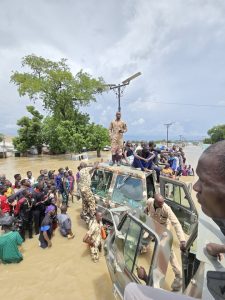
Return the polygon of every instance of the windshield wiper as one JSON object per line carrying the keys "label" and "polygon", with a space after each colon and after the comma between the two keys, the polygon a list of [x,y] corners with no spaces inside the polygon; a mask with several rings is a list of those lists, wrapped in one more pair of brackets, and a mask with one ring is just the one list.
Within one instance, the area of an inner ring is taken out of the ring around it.
{"label": "windshield wiper", "polygon": [[118,183],[116,188],[119,189],[124,185],[127,179],[131,177],[131,175],[126,175],[123,179],[121,183]]}

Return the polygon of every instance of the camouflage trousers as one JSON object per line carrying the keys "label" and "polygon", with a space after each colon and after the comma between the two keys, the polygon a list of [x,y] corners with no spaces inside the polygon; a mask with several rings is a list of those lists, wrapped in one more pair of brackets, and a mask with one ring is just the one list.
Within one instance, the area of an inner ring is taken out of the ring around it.
{"label": "camouflage trousers", "polygon": [[90,188],[88,187],[82,187],[80,191],[82,199],[82,211],[81,215],[85,217],[86,216],[90,216],[90,218],[93,218],[95,214],[96,210],[96,207],[95,198]]}
{"label": "camouflage trousers", "polygon": [[98,247],[94,246],[92,247],[90,247],[92,260],[95,262],[99,260],[99,251]]}
{"label": "camouflage trousers", "polygon": [[95,242],[94,246],[90,247],[91,255],[92,260],[95,262],[97,262],[99,259],[99,250],[101,247],[101,238],[100,240]]}

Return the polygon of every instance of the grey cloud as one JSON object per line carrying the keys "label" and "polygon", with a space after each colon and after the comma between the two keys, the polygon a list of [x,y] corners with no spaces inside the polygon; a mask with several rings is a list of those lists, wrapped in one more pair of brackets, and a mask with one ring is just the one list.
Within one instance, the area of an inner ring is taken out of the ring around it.
{"label": "grey cloud", "polygon": [[[20,69],[21,58],[26,55],[32,53],[53,59],[67,58],[73,72],[77,72],[80,68],[90,71],[94,76],[103,76],[108,83],[118,83],[130,75],[138,71],[142,71],[142,76],[134,80],[126,87],[122,100],[122,114],[128,125],[130,135],[164,137],[165,133],[164,123],[170,120],[175,121],[177,125],[171,130],[171,134],[198,135],[204,135],[209,127],[224,122],[224,114],[222,109],[199,108],[152,103],[152,101],[165,102],[192,103],[222,103],[225,99],[224,85],[225,71],[225,56],[224,52],[225,42],[225,0],[170,0],[154,1],[156,0],[108,1],[103,0],[95,1],[87,0],[83,1],[61,0],[22,0],[18,1],[2,0],[0,4],[0,53],[1,57],[0,66],[1,72],[0,76],[1,84],[0,89],[2,113],[0,120],[1,130],[13,132],[13,125],[25,112],[25,106],[30,103],[28,99],[19,99],[16,89],[9,81],[11,70]],[[109,120],[113,119],[117,108],[117,100],[115,94],[111,91],[98,97],[98,103],[83,109],[91,114],[91,120],[108,126]],[[137,127],[131,126],[136,122]]]}

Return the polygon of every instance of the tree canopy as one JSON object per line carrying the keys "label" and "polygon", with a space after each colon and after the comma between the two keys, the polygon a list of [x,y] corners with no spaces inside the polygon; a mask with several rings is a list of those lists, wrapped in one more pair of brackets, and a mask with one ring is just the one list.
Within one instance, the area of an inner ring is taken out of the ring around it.
{"label": "tree canopy", "polygon": [[18,131],[18,136],[13,139],[13,143],[16,149],[21,152],[23,153],[27,151],[31,146],[36,146],[39,152],[41,151],[43,139],[42,138],[42,134],[41,132],[43,115],[42,115],[32,106],[26,106],[27,110],[31,115],[33,117],[24,116],[20,119],[17,121],[17,125],[20,126],[20,127]]}
{"label": "tree canopy", "polygon": [[19,94],[21,96],[28,96],[31,101],[42,100],[43,108],[56,118],[62,120],[72,120],[78,116],[80,106],[88,105],[92,101],[96,101],[95,95],[103,92],[106,88],[106,87],[102,78],[95,79],[90,75],[82,70],[81,70],[74,76],[68,67],[66,59],[61,59],[60,61],[56,62],[32,54],[24,57],[22,60],[22,65],[26,70],[25,72],[21,73],[17,71],[13,72],[10,81],[17,85]]}
{"label": "tree canopy", "polygon": [[88,126],[87,143],[90,147],[97,150],[97,156],[100,157],[100,150],[110,142],[108,130],[102,126],[101,125],[97,125],[93,123]]}
{"label": "tree canopy", "polygon": [[32,54],[24,57],[22,60],[22,66],[25,70],[23,73],[16,71],[11,75],[11,82],[17,85],[18,91],[20,96],[28,96],[30,100],[34,102],[40,100],[44,109],[48,113],[45,118],[32,106],[27,106],[27,110],[32,115],[32,119],[24,115],[17,123],[20,127],[18,131],[18,135],[13,142],[15,146],[19,151],[24,152],[32,146],[36,146],[40,150],[43,143],[49,146],[51,153],[55,154],[68,152],[81,152],[83,147],[99,150],[108,143],[108,131],[100,125],[90,124],[90,120],[89,115],[81,112],[80,108],[96,100],[95,96],[107,89],[102,78],[95,79],[87,73],[81,70],[74,76],[68,67],[66,59],[62,59],[56,62]]}
{"label": "tree canopy", "polygon": [[207,138],[203,141],[208,144],[212,144],[222,140],[225,140],[225,124],[221,124],[223,125],[219,125],[215,126],[208,130],[207,134],[209,135],[209,138]]}

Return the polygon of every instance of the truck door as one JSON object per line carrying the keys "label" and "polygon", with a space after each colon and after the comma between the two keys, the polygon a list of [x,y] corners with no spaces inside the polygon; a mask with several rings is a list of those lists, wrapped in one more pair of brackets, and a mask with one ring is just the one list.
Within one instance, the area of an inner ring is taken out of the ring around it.
{"label": "truck door", "polygon": [[[106,259],[111,278],[113,282],[114,289],[114,293],[122,299],[125,287],[129,282],[135,282],[143,284],[147,284],[139,279],[137,273],[137,267],[144,267],[149,277],[149,285],[153,285],[153,271],[157,260],[158,262],[158,246],[160,242],[158,237],[153,230],[138,219],[130,214],[128,214],[122,219],[118,227],[118,232],[108,239],[107,239],[105,247],[106,253]],[[165,261],[169,260],[170,251],[168,251],[168,256]]]}
{"label": "truck door", "polygon": [[160,192],[165,198],[166,203],[169,205],[177,217],[181,224],[184,232],[189,236],[192,232],[197,221],[197,216],[198,216],[196,208],[189,191],[185,183],[165,177],[160,177]]}

